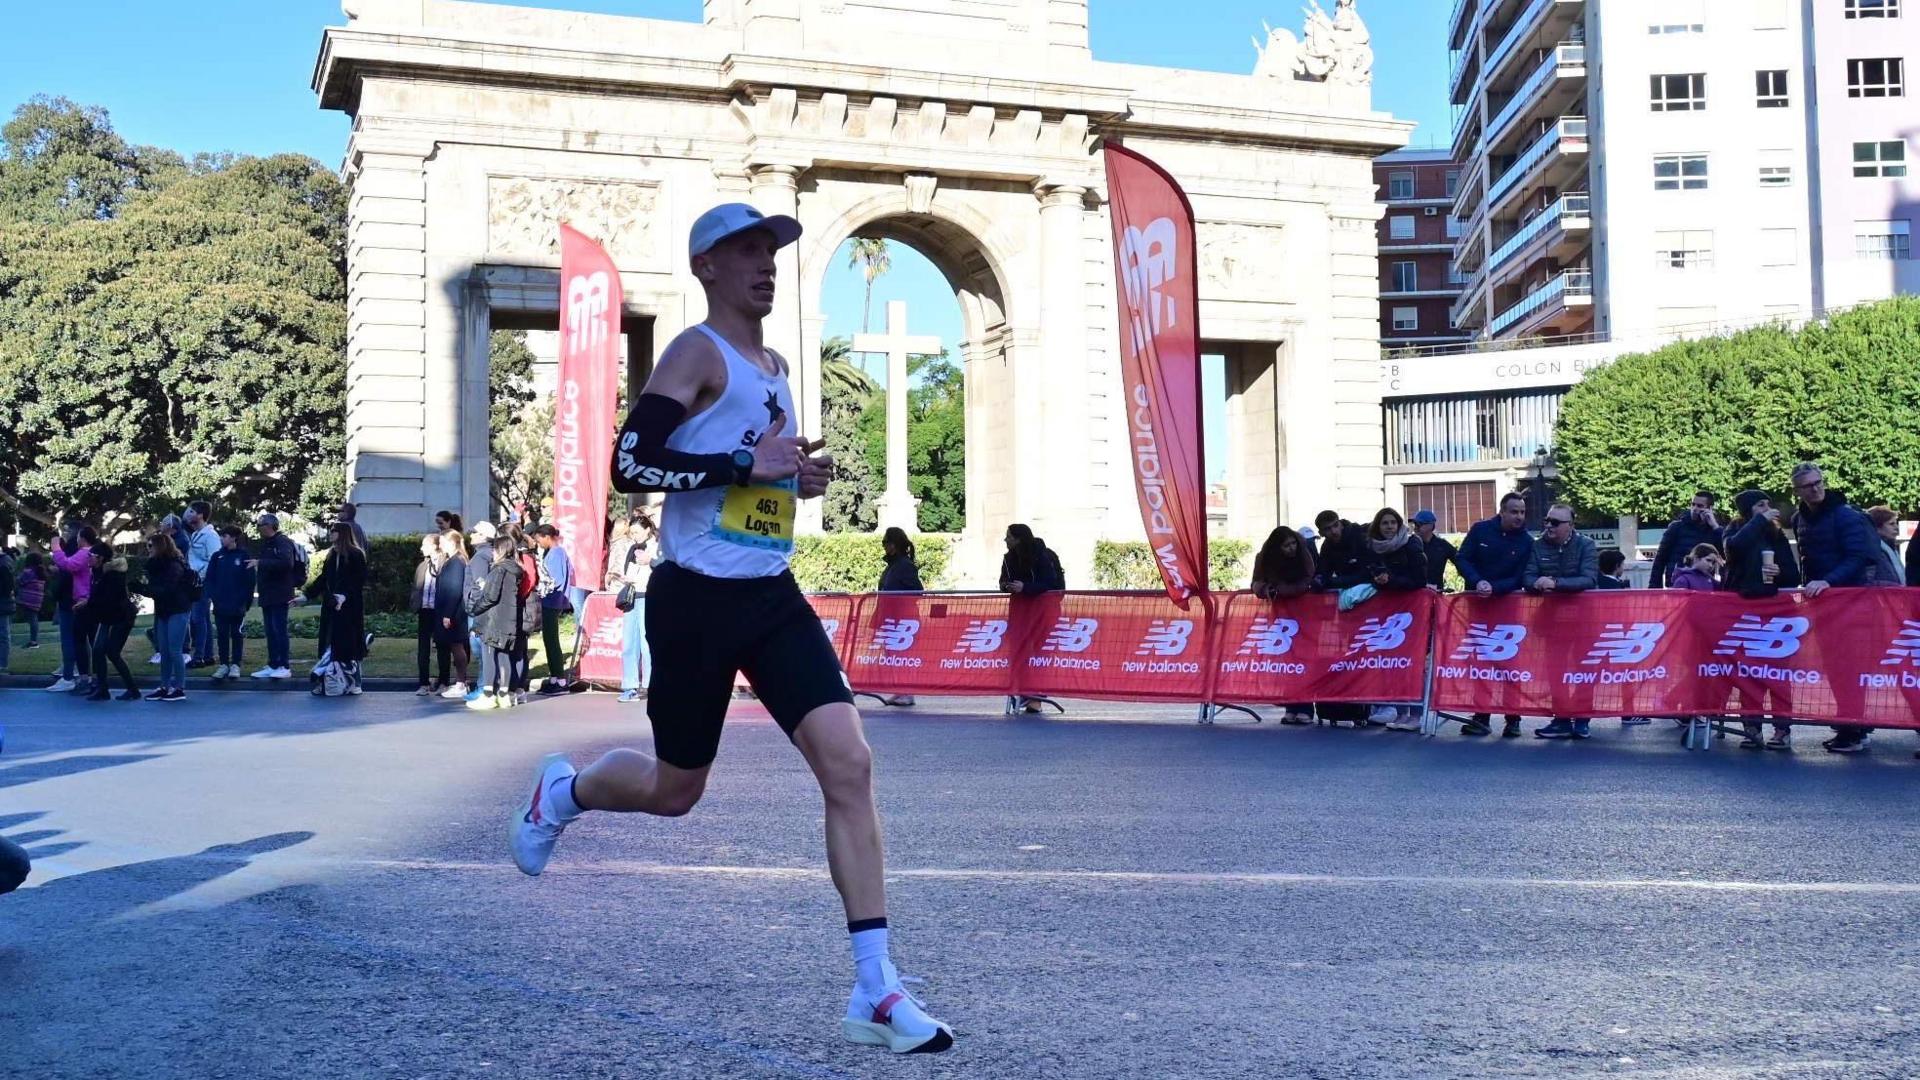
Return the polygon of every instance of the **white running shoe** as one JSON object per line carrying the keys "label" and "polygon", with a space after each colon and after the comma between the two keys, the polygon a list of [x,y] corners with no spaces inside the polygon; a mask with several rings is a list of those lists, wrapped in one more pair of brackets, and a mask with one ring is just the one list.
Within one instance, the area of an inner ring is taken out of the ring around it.
{"label": "white running shoe", "polygon": [[161,662],[162,658],[160,654],[157,652],[149,658],[148,663],[151,666],[158,666]]}
{"label": "white running shoe", "polygon": [[1391,724],[1399,719],[1399,711],[1396,707],[1383,705],[1374,707],[1370,713],[1369,720],[1376,724]]}
{"label": "white running shoe", "polygon": [[270,679],[276,677],[275,673],[277,669],[268,666],[251,673],[251,677],[255,679]]}
{"label": "white running shoe", "polygon": [[886,1047],[896,1054],[943,1052],[953,1045],[952,1031],[948,1025],[929,1016],[921,1003],[904,989],[897,986],[886,991],[878,1002],[874,1002],[856,987],[852,993],[843,1026],[845,1037],[852,1043]]}
{"label": "white running shoe", "polygon": [[50,692],[69,692],[75,689],[76,683],[71,679],[61,677],[44,689]]}
{"label": "white running shoe", "polygon": [[286,667],[274,668],[269,678],[277,680],[283,680],[292,678],[292,672],[290,668]]}
{"label": "white running shoe", "polygon": [[464,698],[468,692],[468,685],[459,681],[448,686],[439,696],[444,699],[452,700]]}
{"label": "white running shoe", "polygon": [[563,754],[552,754],[545,757],[537,768],[529,797],[515,813],[509,824],[509,844],[514,862],[521,871],[531,877],[541,874],[550,859],[554,845],[566,826],[558,820],[548,797],[548,791],[552,784],[569,781],[576,773]]}

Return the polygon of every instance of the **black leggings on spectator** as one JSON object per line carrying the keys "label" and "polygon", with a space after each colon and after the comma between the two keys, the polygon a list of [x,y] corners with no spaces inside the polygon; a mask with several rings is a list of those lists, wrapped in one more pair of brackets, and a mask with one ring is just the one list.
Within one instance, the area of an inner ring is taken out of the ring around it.
{"label": "black leggings on spectator", "polygon": [[561,620],[563,612],[559,609],[544,607],[541,608],[542,626],[542,634],[549,680],[561,680],[565,678],[567,666],[561,640]]}
{"label": "black leggings on spectator", "polygon": [[441,630],[441,617],[431,609],[417,611],[417,664],[418,684],[424,686],[429,685],[430,668],[437,649],[437,663],[438,683],[443,686],[449,684],[450,657],[447,644]]}
{"label": "black leggings on spectator", "polygon": [[121,653],[132,628],[130,623],[101,624],[95,629],[90,648],[96,685],[104,688],[107,684],[110,664],[120,677],[125,689],[134,690],[137,686]]}

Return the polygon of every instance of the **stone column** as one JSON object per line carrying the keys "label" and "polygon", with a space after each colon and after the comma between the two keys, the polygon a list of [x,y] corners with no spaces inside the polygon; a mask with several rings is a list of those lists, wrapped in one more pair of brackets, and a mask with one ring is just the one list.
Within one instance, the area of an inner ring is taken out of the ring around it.
{"label": "stone column", "polygon": [[[798,243],[782,250],[776,258],[777,295],[774,310],[764,322],[766,344],[786,358],[791,368],[791,387],[799,414],[789,432],[818,439],[821,427],[820,370],[817,349],[810,355],[804,349],[803,305]],[[749,165],[750,201],[765,214],[799,217],[798,184],[801,167],[790,164]],[[823,500],[806,500],[799,505],[795,530],[815,534],[823,530]]]}
{"label": "stone column", "polygon": [[[1072,183],[1042,182],[1034,187],[1040,206],[1040,289],[1038,371],[1029,369],[1025,376],[1035,384],[1016,386],[1016,395],[1040,394],[1040,432],[1016,433],[1016,491],[1029,484],[1042,489],[1015,503],[1030,506],[1036,529],[1062,557],[1072,579],[1082,581],[1100,525],[1086,509],[1091,482],[1088,407],[1088,365],[1084,227],[1086,188]],[[1032,434],[1032,442],[1023,441],[1020,436]]]}
{"label": "stone column", "polygon": [[346,458],[349,498],[360,505],[359,523],[372,535],[419,531],[431,524],[428,493],[425,213],[426,197],[425,161],[432,148],[417,141],[376,136],[357,136],[349,150],[348,335]]}

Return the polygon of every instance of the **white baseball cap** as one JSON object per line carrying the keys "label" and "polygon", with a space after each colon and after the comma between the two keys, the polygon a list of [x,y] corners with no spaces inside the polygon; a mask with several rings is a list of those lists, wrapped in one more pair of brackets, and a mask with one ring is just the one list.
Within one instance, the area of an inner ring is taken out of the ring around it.
{"label": "white baseball cap", "polygon": [[784,247],[798,241],[803,231],[801,224],[794,218],[782,215],[768,216],[747,203],[728,203],[717,206],[702,214],[692,227],[689,248],[689,258],[706,253],[723,240],[747,231],[764,228],[772,232],[779,246]]}

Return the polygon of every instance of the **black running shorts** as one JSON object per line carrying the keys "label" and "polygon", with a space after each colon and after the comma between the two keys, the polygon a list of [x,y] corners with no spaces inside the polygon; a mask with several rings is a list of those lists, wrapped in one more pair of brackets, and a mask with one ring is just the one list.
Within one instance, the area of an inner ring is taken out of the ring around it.
{"label": "black running shorts", "polygon": [[654,731],[656,757],[681,769],[701,769],[714,762],[737,673],[744,673],[760,701],[790,739],[806,715],[819,707],[853,700],[838,657],[821,622],[790,573],[761,578],[725,579],[698,574],[667,562],[655,566],[648,585],[644,616],[653,665],[649,674],[648,713]]}

